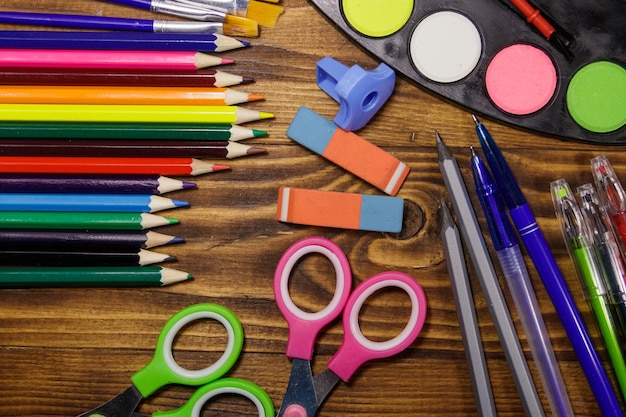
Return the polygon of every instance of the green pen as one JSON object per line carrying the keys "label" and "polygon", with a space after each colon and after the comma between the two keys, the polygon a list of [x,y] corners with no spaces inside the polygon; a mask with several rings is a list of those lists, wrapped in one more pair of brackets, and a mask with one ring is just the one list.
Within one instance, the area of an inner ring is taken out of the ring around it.
{"label": "green pen", "polygon": [[589,239],[589,233],[583,218],[582,213],[567,182],[563,179],[551,182],[551,192],[557,218],[559,220],[566,245],[583,288],[583,292],[590,306],[610,359],[611,364],[624,399],[626,399],[626,365],[620,344],[618,330],[610,309],[610,301],[601,274],[599,265]]}
{"label": "green pen", "polygon": [[177,219],[163,217],[149,213],[128,213],[122,212],[118,213],[106,212],[99,213],[93,212],[44,212],[22,211],[0,211],[0,228],[19,229],[80,229],[85,230],[89,229],[106,230],[143,230],[155,227],[178,223]]}

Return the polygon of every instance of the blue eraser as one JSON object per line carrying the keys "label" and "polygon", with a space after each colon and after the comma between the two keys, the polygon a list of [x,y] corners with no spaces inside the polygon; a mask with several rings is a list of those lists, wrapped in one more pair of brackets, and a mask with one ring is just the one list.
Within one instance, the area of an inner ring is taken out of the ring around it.
{"label": "blue eraser", "polygon": [[383,231],[393,233],[397,233],[402,230],[404,210],[404,202],[403,198],[371,195],[363,195],[361,207],[360,228],[362,230]]}
{"label": "blue eraser", "polygon": [[308,108],[303,106],[299,109],[291,123],[286,133],[288,137],[316,153],[322,155],[330,142],[337,128],[336,124]]}

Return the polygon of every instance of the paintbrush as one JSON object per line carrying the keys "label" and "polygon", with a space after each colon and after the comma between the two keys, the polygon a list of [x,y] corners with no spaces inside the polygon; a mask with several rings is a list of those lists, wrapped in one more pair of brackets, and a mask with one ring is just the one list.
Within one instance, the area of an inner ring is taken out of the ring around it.
{"label": "paintbrush", "polygon": [[543,36],[569,60],[573,57],[572,51],[575,41],[574,37],[568,33],[552,19],[544,15],[541,11],[526,0],[501,0],[504,4],[512,5],[514,9],[525,17],[527,22],[534,26]]}
{"label": "paintbrush", "polygon": [[233,36],[258,37],[258,25],[256,21],[242,17],[226,15],[224,22],[178,21],[137,19],[99,16],[20,12],[8,12],[0,11],[0,23],[62,27],[85,29],[95,29],[176,33],[215,33]]}

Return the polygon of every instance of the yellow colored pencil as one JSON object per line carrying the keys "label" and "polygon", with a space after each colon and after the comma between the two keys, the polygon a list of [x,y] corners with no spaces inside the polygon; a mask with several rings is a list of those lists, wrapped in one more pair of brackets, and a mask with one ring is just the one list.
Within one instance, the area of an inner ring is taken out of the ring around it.
{"label": "yellow colored pencil", "polygon": [[81,122],[129,122],[140,123],[144,122],[161,123],[228,123],[237,124],[275,117],[270,113],[247,109],[236,106],[192,106],[182,105],[178,106],[166,105],[103,105],[91,104],[87,105],[75,104],[0,104],[0,121],[34,121]]}

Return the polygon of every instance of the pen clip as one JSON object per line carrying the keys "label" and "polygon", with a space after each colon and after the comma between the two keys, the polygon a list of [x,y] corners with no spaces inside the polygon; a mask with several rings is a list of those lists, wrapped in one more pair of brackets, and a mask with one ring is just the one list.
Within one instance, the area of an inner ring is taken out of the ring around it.
{"label": "pen clip", "polygon": [[574,239],[582,237],[588,237],[581,212],[574,198],[571,190],[567,182],[563,178],[551,183],[551,189],[557,217],[561,223],[563,233],[566,239]]}
{"label": "pen clip", "polygon": [[626,211],[626,194],[622,185],[617,177],[611,164],[605,156],[599,156],[591,160],[592,166],[592,172],[594,175],[598,189],[602,194],[607,211],[611,214],[618,214]]}

